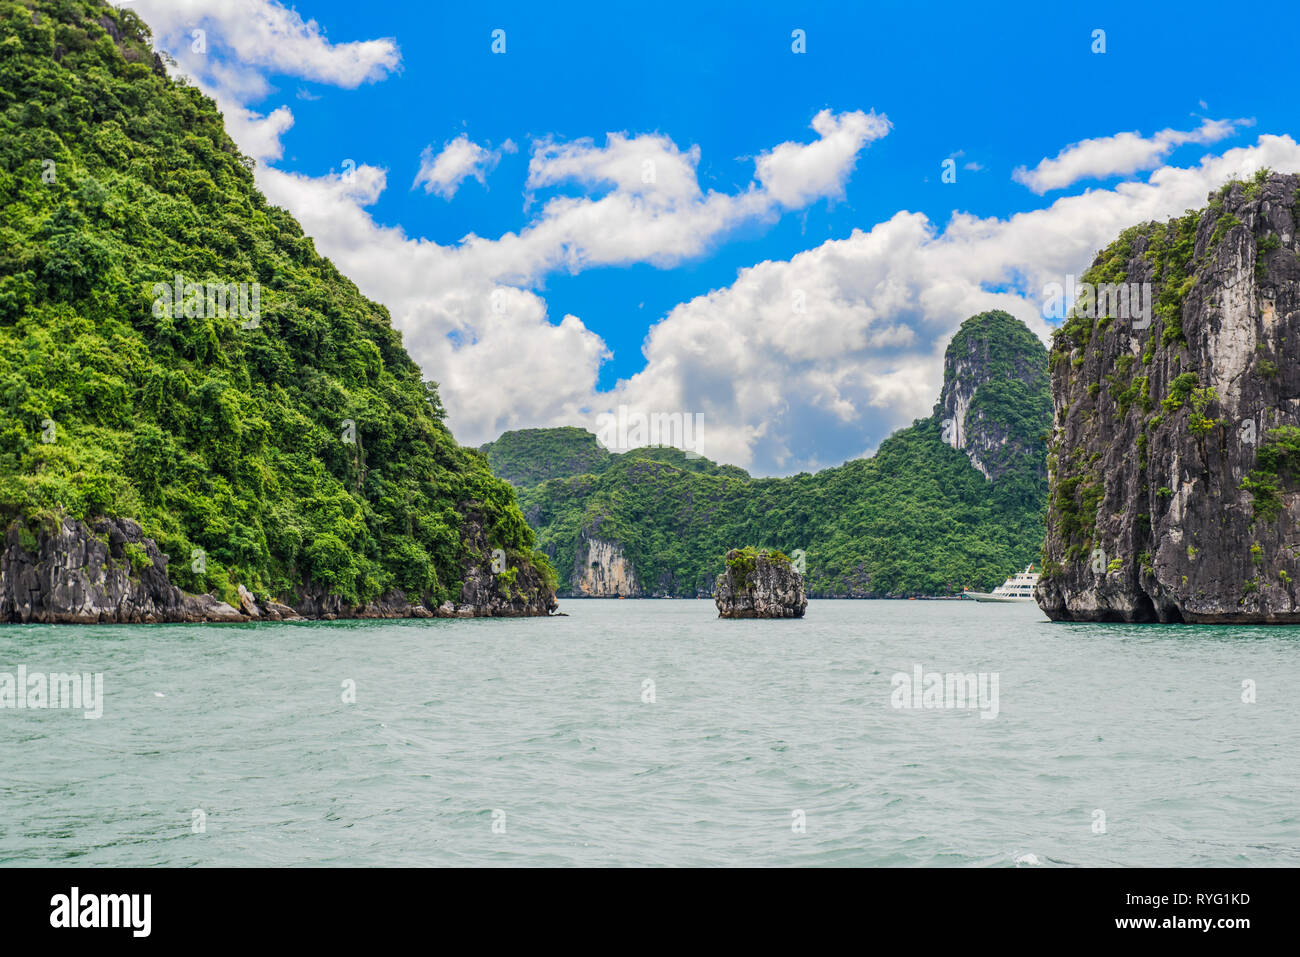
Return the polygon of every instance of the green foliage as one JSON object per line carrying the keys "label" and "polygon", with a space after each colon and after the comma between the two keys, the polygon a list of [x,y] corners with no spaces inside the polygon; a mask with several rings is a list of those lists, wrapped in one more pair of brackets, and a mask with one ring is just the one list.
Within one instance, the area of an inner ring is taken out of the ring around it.
{"label": "green foliage", "polygon": [[[1124,390],[1115,395],[1118,415],[1123,418],[1136,400],[1144,411],[1149,409],[1151,403],[1148,392],[1149,382],[1148,376],[1139,376],[1134,378]],[[1133,359],[1130,355],[1121,358]]]}
{"label": "green foliage", "polygon": [[521,503],[538,532],[539,543],[560,570],[560,589],[568,588],[580,532],[620,542],[648,592],[686,597],[709,593],[728,549],[738,541],[762,541],[788,555],[801,548],[806,554],[805,581],[810,594],[906,595],[959,593],[963,586],[990,588],[1037,556],[1043,536],[1042,516],[1047,484],[1034,467],[1008,474],[993,486],[971,465],[965,453],[944,444],[937,421],[925,418],[885,439],[875,456],[816,473],[776,479],[752,479],[684,470],[673,465],[618,454],[604,473],[557,479],[520,491]]}
{"label": "green foliage", "polygon": [[1162,324],[1161,345],[1166,346],[1174,342],[1183,341],[1182,322],[1183,301],[1195,279],[1193,264],[1196,236],[1200,215],[1195,211],[1188,211],[1185,215],[1161,225],[1152,224],[1147,227],[1151,238],[1147,256],[1153,261],[1153,279],[1158,289],[1154,311],[1156,317]]}
{"label": "green foliage", "polygon": [[480,447],[486,455],[493,473],[519,487],[531,486],[550,479],[587,473],[599,474],[609,465],[610,453],[599,444],[595,435],[581,428],[564,427],[559,428],[507,431],[495,441]]}
{"label": "green foliage", "polygon": [[[459,533],[468,510],[483,515],[492,545],[529,552],[535,542],[506,483],[492,476],[484,455],[458,447],[445,427],[435,385],[423,382],[386,313],[319,255],[292,217],[264,200],[212,101],[155,67],[147,31],[135,13],[92,0],[0,0],[0,406],[0,512],[11,517],[45,512],[134,517],[168,554],[177,584],[229,594],[235,582],[263,594],[286,595],[309,580],[348,600],[364,601],[399,586],[433,600],[458,596],[465,554]],[[260,316],[256,327],[245,327],[238,316],[155,307],[155,288],[179,274],[195,282],[260,284]],[[206,575],[189,570],[195,548],[207,553]],[[355,422],[356,444],[341,440],[344,419]]]}
{"label": "green foliage", "polygon": [[529,559],[539,572],[543,583],[549,590],[554,591],[558,588],[559,583],[556,571],[551,563],[549,556],[541,549],[530,552]]}
{"label": "green foliage", "polygon": [[735,578],[744,584],[749,584],[756,570],[760,552],[750,545],[746,547],[729,551],[725,557],[725,564]]}
{"label": "green foliage", "polygon": [[1256,467],[1243,480],[1241,488],[1252,494],[1254,515],[1270,522],[1277,518],[1282,508],[1282,493],[1293,488],[1300,475],[1300,428],[1292,426],[1282,426],[1268,431],[1257,452]]}
{"label": "green foliage", "polygon": [[1219,420],[1208,417],[1204,414],[1210,405],[1218,401],[1217,391],[1211,387],[1194,389],[1190,393],[1191,411],[1189,415],[1188,427],[1190,432],[1197,437],[1202,437],[1220,424]]}
{"label": "green foliage", "polygon": [[1256,199],[1261,195],[1263,186],[1271,173],[1271,168],[1264,167],[1257,171],[1250,180],[1245,183],[1244,188],[1244,192],[1247,198]]}
{"label": "green foliage", "polygon": [[144,547],[135,543],[125,543],[123,547],[132,569],[136,575],[153,566],[153,563]]}
{"label": "green foliage", "polygon": [[1085,471],[1057,481],[1053,490],[1050,512],[1055,518],[1057,531],[1063,541],[1069,543],[1073,556],[1083,553],[1095,534],[1097,511],[1104,495],[1105,487],[1099,476]]}
{"label": "green foliage", "polygon": [[[1130,267],[1137,248],[1145,245],[1143,257],[1150,265],[1155,297],[1153,312],[1159,323],[1160,336],[1148,335],[1142,354],[1143,364],[1150,364],[1157,347],[1184,341],[1182,326],[1182,303],[1195,282],[1195,245],[1200,213],[1189,209],[1184,215],[1162,223],[1152,222],[1131,227],[1099,254],[1081,279],[1095,285],[1130,281]],[[1106,331],[1110,322],[1096,322],[1076,307],[1054,335],[1051,363],[1064,362],[1071,350],[1088,346],[1095,335]],[[1084,358],[1080,355],[1071,361],[1075,368],[1082,367]],[[1122,377],[1128,376],[1128,364],[1117,373]],[[1135,396],[1129,395],[1125,404],[1125,412]]]}
{"label": "green foliage", "polygon": [[771,565],[779,565],[787,568],[791,566],[791,560],[780,551],[746,546],[745,547],[731,550],[725,555],[725,564],[733,583],[740,588],[748,588],[752,586],[759,562],[764,561]]}
{"label": "green foliage", "polygon": [[1270,233],[1257,242],[1255,270],[1256,277],[1262,279],[1267,275],[1267,264],[1265,260],[1267,254],[1281,247],[1281,239],[1274,233]]}
{"label": "green foliage", "polygon": [[1236,227],[1241,225],[1240,219],[1233,214],[1226,214],[1219,218],[1211,235],[1210,242],[1211,247],[1219,244],[1227,233],[1227,232]]}
{"label": "green foliage", "polygon": [[1163,409],[1167,412],[1172,412],[1181,409],[1189,397],[1193,389],[1199,381],[1197,373],[1192,372],[1178,375],[1171,384],[1170,393],[1161,403]]}
{"label": "green foliage", "polygon": [[963,359],[978,365],[982,383],[972,396],[967,415],[967,421],[980,421],[985,430],[1005,436],[1006,442],[984,454],[986,467],[998,471],[1020,465],[1020,458],[1027,454],[1037,465],[1046,451],[1043,435],[1051,425],[1052,409],[1046,353],[1040,340],[1021,322],[1005,311],[991,310],[965,320],[945,350],[945,385],[950,385],[957,363]]}

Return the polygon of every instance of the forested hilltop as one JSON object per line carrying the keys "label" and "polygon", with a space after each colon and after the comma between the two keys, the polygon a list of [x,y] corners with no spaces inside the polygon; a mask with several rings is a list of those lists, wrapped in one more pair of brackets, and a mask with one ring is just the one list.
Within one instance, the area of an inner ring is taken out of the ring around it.
{"label": "forested hilltop", "polygon": [[[213,103],[191,86],[168,77],[137,14],[96,0],[0,0],[0,404],[0,506],[5,524],[3,617],[44,620],[136,620],[175,616],[175,586],[237,602],[241,585],[264,607],[273,599],[322,612],[434,608],[443,602],[468,603],[476,613],[534,613],[552,603],[548,568],[506,482],[492,476],[483,454],[457,446],[445,425],[435,384],[423,381],[384,308],[368,300],[321,255],[288,212],[267,204]],[[82,606],[58,608],[58,582],[79,581]],[[107,572],[93,561],[102,548]]]}
{"label": "forested hilltop", "polygon": [[1023,324],[1005,312],[989,312],[967,319],[947,349],[943,392],[933,414],[886,438],[875,455],[820,472],[777,479],[753,479],[741,469],[689,458],[677,449],[646,448],[610,454],[581,428],[512,431],[484,448],[497,473],[516,481],[525,515],[557,569],[562,594],[707,596],[729,548],[748,545],[777,549],[803,563],[810,596],[876,597],[956,594],[964,587],[988,589],[1040,555],[1047,490],[1045,440],[1051,421],[1047,350]]}

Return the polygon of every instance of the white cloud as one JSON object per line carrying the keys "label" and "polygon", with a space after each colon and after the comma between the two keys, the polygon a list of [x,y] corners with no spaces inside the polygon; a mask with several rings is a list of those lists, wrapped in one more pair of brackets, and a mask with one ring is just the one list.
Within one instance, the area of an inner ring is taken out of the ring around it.
{"label": "white cloud", "polygon": [[[362,165],[350,176],[305,177],[263,167],[257,181],[271,201],[292,210],[319,247],[370,296],[388,306],[411,354],[442,387],[452,426],[459,440],[476,445],[509,428],[561,422],[593,422],[589,407],[601,400],[594,389],[601,363],[610,357],[604,342],[574,315],[551,323],[545,300],[534,290],[555,270],[577,271],[594,265],[651,262],[667,266],[700,253],[723,232],[750,218],[772,216],[784,204],[757,183],[734,195],[701,190],[697,176],[698,148],[683,150],[663,135],[631,136],[615,132],[599,147],[589,140],[564,143],[549,139],[534,144],[526,187],[532,193],[570,182],[608,191],[598,198],[555,196],[540,204],[529,227],[493,240],[470,235],[456,245],[442,246],[375,223],[366,210],[387,185],[385,171]],[[823,179],[827,191],[843,188],[837,179]],[[824,129],[840,130],[846,123],[837,118]]]}
{"label": "white cloud", "polygon": [[589,137],[569,142],[556,142],[553,137],[534,144],[526,187],[530,191],[571,182],[593,189],[612,187],[625,193],[646,198],[659,207],[667,207],[675,203],[699,201],[702,197],[696,171],[701,153],[696,145],[683,152],[669,137],[654,133],[630,138],[626,133],[609,133],[604,147],[597,147]]}
{"label": "white cloud", "polygon": [[[699,149],[682,149],[662,134],[610,133],[603,147],[588,139],[562,143],[550,138],[534,143],[526,186],[532,206],[539,190],[573,182],[603,196],[555,195],[541,204],[528,228],[490,240],[470,234],[456,248],[457,257],[476,275],[490,277],[491,281],[526,287],[540,284],[547,274],[563,269],[574,273],[591,267],[646,262],[665,267],[705,253],[718,238],[745,222],[775,218],[791,199],[778,197],[756,182],[734,194],[701,190],[698,178]],[[841,179],[824,179],[825,194],[807,192],[806,201],[836,194],[843,188]],[[832,131],[852,122],[860,113],[831,118]],[[847,176],[852,163],[839,163],[840,176]],[[801,148],[814,152],[822,139]],[[783,144],[790,158],[795,144]]]}
{"label": "white cloud", "polygon": [[318,24],[272,0],[139,0],[131,5],[152,29],[156,47],[171,54],[179,70],[215,100],[227,119],[228,131],[244,153],[262,162],[281,158],[283,151],[280,138],[293,124],[293,113],[284,104],[263,115],[247,106],[272,92],[267,74],[281,74],[350,89],[380,79],[400,67],[400,53],[394,39],[379,39],[331,44]]}
{"label": "white cloud", "polygon": [[272,202],[290,209],[319,246],[370,297],[388,306],[412,356],[421,364],[426,376],[440,382],[458,440],[478,445],[507,428],[580,417],[583,404],[589,400],[600,363],[609,356],[604,343],[575,317],[566,316],[557,325],[549,321],[545,301],[534,292],[496,284],[492,274],[505,261],[484,245],[447,246],[409,237],[399,228],[377,226],[365,209],[384,191],[386,178],[383,171],[363,164],[347,179],[341,176],[309,178],[272,169],[258,170],[259,183]]}
{"label": "white cloud", "polygon": [[[900,211],[886,221],[780,261],[743,269],[734,283],[677,305],[646,336],[642,371],[602,392],[596,385],[608,346],[575,315],[552,321],[540,288],[555,271],[646,262],[667,267],[703,253],[730,229],[826,198],[839,198],[864,146],[889,132],[889,119],[873,113],[821,111],[812,123],[818,137],[808,144],[784,143],[757,156],[753,183],[731,195],[700,188],[698,147],[683,149],[663,134],[610,133],[603,143],[546,139],[533,144],[527,183],[531,219],[525,228],[493,239],[473,235],[446,247],[375,222],[367,209],[387,187],[385,171],[363,164],[352,175],[312,178],[259,166],[258,181],[270,200],[291,210],[322,251],[370,297],[388,306],[412,356],[441,384],[450,424],[460,441],[477,445],[510,428],[575,423],[595,430],[597,414],[622,403],[652,411],[705,413],[704,454],[770,475],[834,464],[876,446],[891,430],[929,412],[941,386],[941,358],[948,339],[965,317],[987,308],[1006,308],[1045,338],[1048,328],[1038,313],[1042,286],[1081,269],[1127,225],[1200,207],[1211,189],[1263,167],[1300,171],[1300,148],[1289,136],[1260,136],[1255,145],[1205,157],[1191,168],[1161,167],[1143,181],[1058,199],[1047,208],[1000,219],[957,213],[942,228],[920,213]],[[331,48],[317,26],[265,0],[145,2],[139,5],[149,21],[179,30],[198,13],[241,38],[230,47],[266,72],[292,64],[303,78],[348,86],[397,68],[396,47],[386,40]],[[1190,132],[1163,131],[1147,141],[1132,133],[1078,143],[1016,177],[1042,192],[1085,178],[1149,169],[1183,142],[1212,143],[1230,134],[1237,121],[1211,121]],[[256,157],[274,158],[293,115],[283,106],[263,115],[244,106],[267,92],[264,76],[215,57],[191,67],[223,106],[237,143]],[[567,183],[586,188],[589,196],[541,195]],[[464,163],[428,180],[447,188]],[[274,56],[277,37],[294,49],[283,63]]]}
{"label": "white cloud", "polygon": [[1044,158],[1032,170],[1022,166],[1013,171],[1012,178],[1040,195],[1052,190],[1061,189],[1085,179],[1101,179],[1154,169],[1179,146],[1190,143],[1209,145],[1233,135],[1237,127],[1252,125],[1248,120],[1206,120],[1196,130],[1184,131],[1165,129],[1146,139],[1137,132],[1125,132],[1106,137],[1084,140],[1070,145],[1052,158]]}
{"label": "white cloud", "polygon": [[[378,80],[400,66],[400,53],[393,39],[379,39],[331,44],[317,21],[303,19],[297,12],[271,0],[139,0],[134,6],[150,26],[161,47],[170,51],[190,76],[200,76],[212,70],[200,57],[210,57],[215,53],[227,55],[240,65],[239,71],[248,78],[245,89],[265,89],[265,83],[249,70],[285,74],[345,88],[354,88],[365,82]],[[194,30],[206,31],[206,53],[194,50]]]}
{"label": "white cloud", "polygon": [[[1207,193],[1232,176],[1245,177],[1262,167],[1300,171],[1300,148],[1290,137],[1264,136],[1253,147],[1233,149],[1188,168],[1165,167],[1144,181],[1062,198],[1046,208],[1001,219],[955,214],[943,229],[919,213],[901,211],[885,222],[778,262],[765,262],[743,270],[733,284],[680,304],[650,330],[643,348],[646,363],[639,373],[603,392],[595,386],[607,346],[574,315],[552,324],[543,297],[531,289],[503,287],[503,276],[543,276],[551,268],[602,261],[634,261],[654,249],[609,233],[619,219],[601,204],[621,195],[622,211],[644,217],[621,224],[635,234],[657,221],[647,209],[667,210],[669,249],[679,255],[678,217],[699,217],[709,198],[669,175],[652,203],[615,189],[609,196],[561,207],[547,203],[534,227],[494,240],[476,238],[445,247],[375,224],[363,207],[382,190],[382,172],[362,167],[350,186],[334,178],[308,179],[270,170],[260,173],[269,198],[290,208],[323,250],[370,295],[389,306],[410,352],[442,387],[450,424],[460,441],[477,445],[510,428],[574,423],[596,430],[596,415],[621,403],[650,411],[702,412],[705,455],[772,475],[835,464],[879,443],[892,430],[929,412],[940,391],[942,351],[961,320],[984,309],[1005,308],[1046,338],[1049,328],[1040,315],[1042,286],[1082,271],[1096,252],[1132,223],[1175,215],[1204,203]],[[641,188],[616,160],[628,145],[614,140],[612,152],[581,152],[573,173]],[[695,151],[680,151],[659,137],[653,154],[695,168]],[[562,170],[542,158],[534,187]],[[582,228],[569,217],[600,209]]]}
{"label": "white cloud", "polygon": [[487,176],[498,164],[503,153],[514,153],[518,149],[512,140],[507,140],[500,149],[493,150],[474,143],[464,133],[445,144],[440,152],[435,153],[431,145],[422,152],[420,168],[411,188],[422,185],[427,193],[433,193],[447,200],[452,199],[463,181],[471,176],[485,186]]}
{"label": "white cloud", "polygon": [[[653,410],[702,412],[706,423],[704,454],[772,475],[835,464],[930,411],[942,385],[941,359],[953,331],[968,316],[994,307],[1010,311],[1046,340],[1050,328],[1041,316],[1043,285],[1081,273],[1099,249],[1133,223],[1163,219],[1204,205],[1208,193],[1231,177],[1247,177],[1262,167],[1300,172],[1300,146],[1289,137],[1264,135],[1254,147],[1234,149],[1189,168],[1161,168],[1146,181],[1059,199],[1048,208],[997,219],[957,213],[942,230],[922,214],[902,211],[867,231],[855,230],[848,239],[829,241],[783,262],[765,262],[741,271],[736,283],[678,305],[647,335],[645,368],[604,396],[605,402]],[[801,298],[807,307],[800,313],[792,305]]]}
{"label": "white cloud", "polygon": [[821,197],[839,197],[843,195],[844,186],[855,165],[858,154],[865,145],[888,134],[891,126],[887,116],[857,111],[835,115],[825,108],[815,116],[812,126],[821,138],[812,144],[782,143],[756,159],[757,180],[775,201],[788,208],[799,208]]}
{"label": "white cloud", "polygon": [[292,111],[286,106],[279,107],[267,115],[263,115],[234,103],[222,104],[219,100],[218,105],[223,111],[227,132],[245,154],[256,159],[267,161],[281,158],[283,154],[282,135],[295,123]]}

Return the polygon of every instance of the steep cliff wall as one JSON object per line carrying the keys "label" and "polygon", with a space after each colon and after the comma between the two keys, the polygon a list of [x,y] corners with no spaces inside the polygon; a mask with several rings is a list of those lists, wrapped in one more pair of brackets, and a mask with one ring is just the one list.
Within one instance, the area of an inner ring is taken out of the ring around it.
{"label": "steep cliff wall", "polygon": [[582,538],[576,551],[573,572],[570,580],[573,593],[584,597],[639,597],[642,593],[635,571],[622,546],[616,542],[597,538]]}
{"label": "steep cliff wall", "polygon": [[129,623],[246,620],[241,611],[208,595],[189,595],[170,583],[166,572],[167,560],[152,540],[142,536],[139,525],[128,520],[100,520],[93,529],[66,518],[50,527],[34,531],[16,521],[6,530],[0,557],[0,621],[59,623]]}
{"label": "steep cliff wall", "polygon": [[[1053,429],[1049,518],[1038,601],[1052,619],[1101,621],[1300,622],[1295,582],[1300,572],[1300,366],[1300,259],[1296,242],[1300,177],[1262,173],[1249,182],[1230,184],[1209,197],[1209,206],[1168,223],[1133,227],[1099,256],[1083,280],[1117,286],[1084,300],[1055,336],[1052,352]],[[1151,298],[1150,316],[1116,305],[1115,291]]]}

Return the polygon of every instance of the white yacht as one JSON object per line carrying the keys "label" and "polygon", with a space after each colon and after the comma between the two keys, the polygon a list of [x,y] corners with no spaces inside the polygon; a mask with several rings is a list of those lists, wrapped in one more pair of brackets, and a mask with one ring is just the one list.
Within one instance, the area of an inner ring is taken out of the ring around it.
{"label": "white yacht", "polygon": [[1034,572],[1032,562],[1025,570],[1009,578],[991,593],[963,590],[961,598],[981,602],[1019,602],[1034,601],[1033,591],[1039,577],[1038,573]]}

